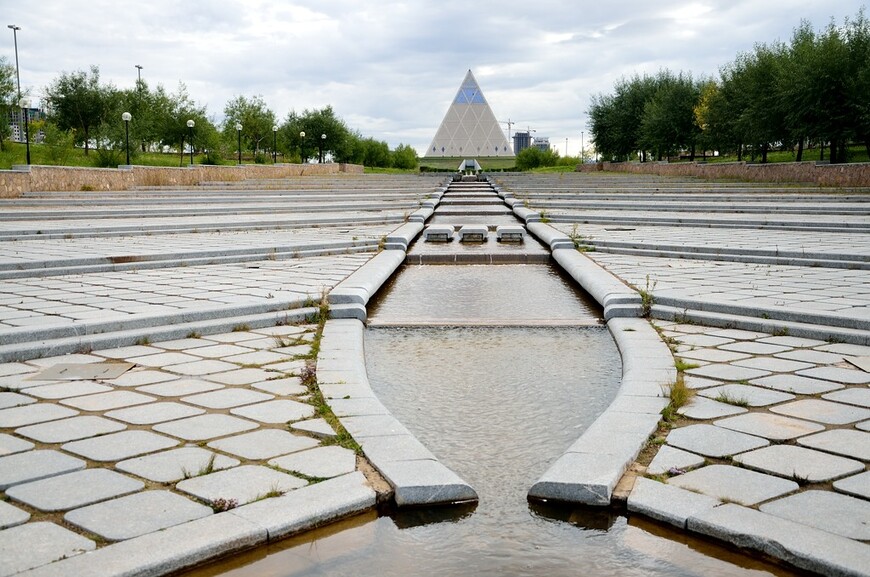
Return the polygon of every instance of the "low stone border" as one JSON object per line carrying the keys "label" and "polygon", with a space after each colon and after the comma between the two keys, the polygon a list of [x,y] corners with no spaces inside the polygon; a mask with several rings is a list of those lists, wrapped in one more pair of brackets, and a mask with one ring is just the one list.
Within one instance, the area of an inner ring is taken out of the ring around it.
{"label": "low stone border", "polygon": [[363,338],[364,327],[361,321],[354,319],[333,319],[326,322],[321,340],[318,358],[317,377],[324,398],[342,425],[360,445],[367,458],[393,487],[395,503],[399,506],[419,506],[474,501],[478,498],[474,489],[443,464],[402,425],[377,398],[370,386],[366,374]]}
{"label": "low stone border", "polygon": [[797,567],[826,575],[865,576],[870,565],[870,548],[863,543],[736,504],[725,504],[714,498],[639,476],[628,499],[628,510],[674,525],[682,529],[710,536],[743,548],[753,549],[783,560]]}
{"label": "low stone border", "polygon": [[376,492],[368,486],[363,473],[355,472],[292,491],[282,496],[252,503],[224,512],[124,541],[33,569],[19,574],[28,577],[65,577],[71,575],[87,575],[91,577],[156,576],[178,571],[234,552],[259,546],[372,508],[376,502]]}
{"label": "low stone border", "polygon": [[529,498],[605,506],[610,504],[613,490],[622,476],[641,451],[659,423],[661,410],[670,402],[665,395],[666,387],[675,381],[677,374],[670,351],[647,321],[639,318],[615,318],[608,321],[607,326],[615,340],[623,360],[623,377],[617,396],[611,404],[596,420],[541,477],[529,490]]}

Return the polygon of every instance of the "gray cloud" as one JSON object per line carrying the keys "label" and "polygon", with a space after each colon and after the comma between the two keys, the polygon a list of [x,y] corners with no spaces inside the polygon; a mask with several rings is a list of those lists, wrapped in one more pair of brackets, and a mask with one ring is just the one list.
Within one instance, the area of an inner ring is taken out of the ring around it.
{"label": "gray cloud", "polygon": [[[28,3],[0,0],[8,22],[22,27],[19,37],[22,82],[37,94],[60,73],[99,65],[103,79],[123,88],[134,84],[137,64],[143,65],[143,77],[152,87],[161,84],[173,92],[182,80],[193,98],[220,121],[225,103],[235,95],[261,95],[281,119],[290,111],[332,105],[352,128],[391,144],[410,143],[421,151],[427,146],[468,68],[472,69],[497,116],[545,134],[564,152],[564,138],[569,138],[569,153],[577,154],[591,94],[610,91],[615,80],[636,73],[653,73],[663,68],[692,72],[694,76],[713,76],[740,51],[751,50],[755,42],[786,41],[803,18],[819,28],[857,13],[864,0],[843,0],[829,4],[814,0],[734,0],[658,1],[624,0],[618,3],[558,0],[481,0],[470,5],[466,0],[360,2],[356,0],[211,0],[207,2],[171,2],[164,0],[130,3],[107,0],[44,0]],[[12,37],[0,47],[0,54],[12,58]]]}

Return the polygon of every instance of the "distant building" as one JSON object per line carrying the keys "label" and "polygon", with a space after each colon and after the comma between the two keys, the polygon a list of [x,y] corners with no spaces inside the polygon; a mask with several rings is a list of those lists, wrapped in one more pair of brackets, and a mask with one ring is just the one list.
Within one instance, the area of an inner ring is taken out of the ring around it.
{"label": "distant building", "polygon": [[[11,129],[11,141],[25,143],[25,133],[23,129],[24,125],[24,109],[13,106],[9,108],[8,115],[8,123]],[[45,119],[45,113],[41,110],[37,108],[28,108],[28,119],[31,123]],[[31,133],[30,138],[32,142],[36,141],[35,135]]]}
{"label": "distant building", "polygon": [[514,133],[513,139],[513,143],[514,155],[519,154],[523,150],[530,147],[532,143],[530,132],[526,131],[518,131]]}
{"label": "distant building", "polygon": [[533,139],[533,146],[544,152],[549,151],[550,147],[549,137],[541,136],[542,137],[537,137]]}
{"label": "distant building", "polygon": [[429,157],[463,157],[467,158],[503,156],[510,157],[514,155],[510,148],[509,143],[484,96],[471,71],[469,69],[459,89],[424,156]]}

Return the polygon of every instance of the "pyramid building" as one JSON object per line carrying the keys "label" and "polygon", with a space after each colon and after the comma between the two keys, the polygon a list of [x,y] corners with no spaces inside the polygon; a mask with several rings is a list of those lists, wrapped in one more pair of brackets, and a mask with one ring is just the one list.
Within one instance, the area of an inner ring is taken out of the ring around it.
{"label": "pyramid building", "polygon": [[470,69],[466,75],[433,140],[424,156],[429,157],[491,157],[496,156],[513,157],[514,153],[498,122]]}

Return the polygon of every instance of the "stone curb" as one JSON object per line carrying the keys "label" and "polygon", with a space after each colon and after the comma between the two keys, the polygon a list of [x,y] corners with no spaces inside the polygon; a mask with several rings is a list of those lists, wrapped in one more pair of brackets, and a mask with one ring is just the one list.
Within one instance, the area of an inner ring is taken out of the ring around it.
{"label": "stone curb", "polygon": [[[311,307],[307,307],[249,315],[230,316],[213,319],[143,327],[104,333],[99,333],[40,340],[9,345],[0,345],[0,362],[21,361],[67,354],[89,349],[108,349],[133,345],[145,338],[155,342],[185,338],[192,332],[206,335],[230,332],[239,325],[246,325],[251,328],[264,328],[292,322],[302,322],[318,314],[318,309]],[[233,313],[231,308],[227,313]]]}
{"label": "stone curb", "polygon": [[163,575],[181,570],[231,553],[261,545],[374,507],[377,494],[366,484],[365,478],[360,472],[356,472],[295,490],[282,496],[259,501],[224,512],[124,541],[33,569],[19,574],[28,577],[62,577],[70,575],[87,575],[91,577],[146,577]]}
{"label": "stone curb", "polygon": [[604,308],[604,319],[608,322],[611,318],[624,317],[641,317],[643,311],[642,298],[638,293],[589,258],[575,250],[572,243],[571,249],[561,249],[553,251],[552,255],[554,259],[566,272]]}
{"label": "stone curb", "polygon": [[[338,284],[329,293],[328,298],[329,304],[346,304],[355,303],[365,306],[380,287],[403,263],[406,255],[404,250],[384,250],[378,254]],[[415,223],[419,228],[422,232],[422,225]]]}
{"label": "stone curb", "polygon": [[[528,494],[530,498],[603,506],[609,505],[614,487],[643,448],[649,437],[657,429],[661,410],[667,403],[665,388],[676,380],[676,371],[670,351],[647,321],[642,319],[613,318],[607,324],[623,359],[623,379],[614,401],[542,476],[531,488]],[[639,403],[640,398],[659,398],[659,402]]]}
{"label": "stone curb", "polygon": [[361,446],[364,453],[372,464],[386,479],[394,489],[396,504],[401,507],[456,503],[478,500],[474,489],[432,455],[377,399],[369,384],[365,367],[363,323],[352,319],[327,320],[322,336],[317,364],[318,381],[325,399],[343,426]]}
{"label": "stone curb", "polygon": [[870,345],[870,334],[867,330],[837,327],[823,324],[813,324],[783,320],[765,319],[762,315],[772,316],[764,309],[755,309],[755,317],[747,315],[754,314],[752,310],[746,309],[746,315],[740,315],[698,310],[688,307],[695,306],[696,302],[686,302],[686,307],[655,305],[651,306],[651,317],[659,319],[695,323],[713,327],[732,328],[776,334],[786,333],[790,336],[822,340],[833,340],[851,344]]}
{"label": "stone curb", "polygon": [[732,229],[737,228],[744,229],[748,227],[763,229],[793,231],[844,232],[862,232],[870,230],[870,225],[857,222],[822,223],[815,221],[792,221],[786,224],[772,223],[762,219],[745,219],[729,221],[701,218],[657,217],[647,216],[641,218],[624,216],[602,216],[579,213],[548,213],[548,219],[553,222],[587,224],[614,224],[636,226],[675,225]]}
{"label": "stone curb", "polygon": [[797,567],[826,575],[865,577],[870,574],[870,548],[866,544],[735,504],[726,504],[695,513],[687,519],[687,528],[692,531],[734,544],[739,547],[757,550],[783,560]]}
{"label": "stone curb", "polygon": [[386,236],[385,247],[386,250],[400,250],[407,252],[409,246],[418,235],[423,231],[424,227],[423,222],[408,222]]}
{"label": "stone curb", "polygon": [[195,253],[164,255],[143,255],[143,260],[135,260],[123,263],[110,263],[105,258],[83,259],[72,259],[68,261],[38,262],[26,263],[20,265],[27,268],[7,268],[15,265],[0,265],[0,279],[12,279],[133,270],[146,270],[182,266],[193,266],[255,262],[267,260],[285,260],[307,257],[377,251],[378,241],[368,240],[367,241],[345,242],[317,245],[297,248],[287,247],[262,248],[255,251],[244,251],[216,252],[206,255]]}

